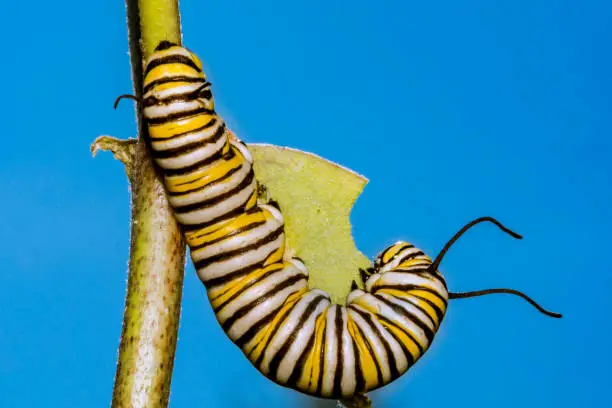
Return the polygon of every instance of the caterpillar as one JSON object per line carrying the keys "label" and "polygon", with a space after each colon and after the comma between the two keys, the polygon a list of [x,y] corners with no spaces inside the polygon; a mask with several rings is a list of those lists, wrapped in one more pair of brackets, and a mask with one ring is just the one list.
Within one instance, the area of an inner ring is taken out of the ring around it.
{"label": "caterpillar", "polygon": [[215,111],[211,85],[204,74],[200,58],[184,47],[163,40],[145,64],[143,96],[121,95],[116,101],[127,96],[139,102],[148,131],[148,141],[153,159],[161,171],[168,198],[190,250],[190,256],[220,325],[230,339],[262,374],[277,383],[309,395],[326,398],[347,398],[379,388],[397,379],[419,360],[429,348],[445,316],[449,299],[470,297],[493,293],[509,293],[521,296],[550,317],[562,316],[545,310],[523,293],[509,289],[498,289],[461,293],[450,293],[438,267],[446,252],[465,231],[480,222],[491,222],[517,239],[521,237],[491,217],[485,217],[472,221],[456,233],[434,260],[410,243],[397,242],[380,253],[369,268],[360,270],[361,284],[354,281],[345,305],[333,304],[325,291],[308,287],[308,270],[304,260],[286,255],[284,221],[279,204],[261,198],[253,169],[253,159],[246,145],[233,134]]}

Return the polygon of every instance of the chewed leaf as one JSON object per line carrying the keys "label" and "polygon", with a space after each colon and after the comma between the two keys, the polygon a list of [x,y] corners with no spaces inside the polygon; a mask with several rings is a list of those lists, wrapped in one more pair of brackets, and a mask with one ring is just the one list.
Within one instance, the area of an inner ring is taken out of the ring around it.
{"label": "chewed leaf", "polygon": [[257,179],[265,188],[268,197],[278,202],[285,219],[287,242],[287,254],[301,258],[309,269],[309,284],[311,288],[323,289],[329,293],[333,302],[344,304],[354,279],[360,285],[359,268],[370,267],[370,262],[356,247],[352,238],[349,216],[355,202],[367,182],[366,178],[350,170],[312,154],[293,149],[263,144],[249,144],[248,146],[254,157],[254,168]]}

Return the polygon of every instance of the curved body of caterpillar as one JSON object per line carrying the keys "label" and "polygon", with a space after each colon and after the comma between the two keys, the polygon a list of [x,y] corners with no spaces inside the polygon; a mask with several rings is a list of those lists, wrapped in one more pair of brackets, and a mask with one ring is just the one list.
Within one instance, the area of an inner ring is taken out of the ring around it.
{"label": "curved body of caterpillar", "polygon": [[149,60],[145,69],[143,105],[154,160],[161,167],[170,202],[183,229],[197,273],[205,286],[219,323],[230,338],[262,373],[274,381],[312,395],[333,398],[347,397],[385,385],[403,374],[429,347],[445,313],[448,295],[443,278],[437,273],[426,271],[432,260],[408,244],[398,244],[383,252],[371,276],[365,281],[365,290],[355,289],[350,293],[346,306],[333,305],[325,291],[308,289],[308,270],[298,258],[284,259],[284,223],[280,211],[273,205],[257,205],[257,191],[250,154],[243,144],[231,137],[223,121],[215,112],[211,92],[197,57],[184,48],[165,44]]}
{"label": "curved body of caterpillar", "polygon": [[162,41],[146,65],[142,105],[150,137],[153,158],[161,168],[170,203],[183,230],[198,275],[206,287],[208,296],[220,325],[258,370],[277,383],[311,395],[328,398],[345,398],[381,387],[399,377],[422,356],[431,344],[445,314],[449,296],[445,282],[430,258],[411,245],[400,242],[382,252],[368,271],[362,271],[363,290],[354,283],[345,305],[332,304],[328,295],[322,290],[308,288],[308,271],[301,259],[285,257],[283,216],[274,203],[259,204],[251,156],[244,144],[233,137],[215,111],[209,83],[202,72],[202,63],[187,49]]}

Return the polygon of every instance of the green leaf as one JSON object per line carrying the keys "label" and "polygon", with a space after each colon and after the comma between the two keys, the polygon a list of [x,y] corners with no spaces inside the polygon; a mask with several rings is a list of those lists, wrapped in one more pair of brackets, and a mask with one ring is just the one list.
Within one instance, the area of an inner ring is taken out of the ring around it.
{"label": "green leaf", "polygon": [[349,216],[355,202],[367,182],[366,178],[348,169],[312,154],[293,149],[263,144],[249,144],[249,149],[254,157],[254,168],[257,179],[264,186],[268,196],[278,202],[285,219],[288,254],[303,259],[310,272],[309,283],[310,287],[324,290],[328,292],[333,302],[344,305],[354,279],[360,287],[359,268],[367,268],[372,263],[356,247],[352,238]]}

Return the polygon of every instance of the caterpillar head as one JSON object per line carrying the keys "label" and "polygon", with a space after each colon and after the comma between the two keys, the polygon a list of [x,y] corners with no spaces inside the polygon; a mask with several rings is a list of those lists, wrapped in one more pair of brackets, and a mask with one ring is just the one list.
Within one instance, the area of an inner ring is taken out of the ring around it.
{"label": "caterpillar head", "polygon": [[454,292],[447,292],[446,284],[438,268],[446,253],[463,234],[475,225],[485,222],[493,223],[504,232],[517,239],[521,240],[522,236],[505,227],[498,221],[491,217],[480,217],[464,225],[445,245],[433,261],[422,252],[410,244],[403,242],[396,243],[379,254],[375,260],[373,268],[369,269],[367,278],[365,282],[365,290],[369,292],[391,282],[394,278],[388,275],[407,274],[414,275],[415,279],[426,279],[432,282],[438,281],[440,293],[444,294],[445,304],[447,299],[459,299],[498,293],[503,293],[515,295],[522,297],[543,313],[551,317],[560,318],[561,314],[547,311],[526,295],[513,289],[500,288],[458,293]]}
{"label": "caterpillar head", "polygon": [[399,241],[394,244],[383,251],[374,259],[374,273],[383,273],[392,270],[398,269],[407,271],[411,269],[420,270],[427,269],[432,263],[431,259],[420,250],[410,243]]}
{"label": "caterpillar head", "polygon": [[[359,270],[362,283],[367,292],[371,291],[372,287],[376,281],[378,281],[383,274],[390,271],[408,273],[422,274],[429,271],[433,261],[419,249],[406,242],[398,241],[378,254],[373,263],[373,266],[368,268]],[[351,290],[359,289],[357,283],[353,282]],[[436,271],[435,273],[440,278],[438,279],[443,280],[442,276]],[[354,295],[364,293],[360,291]],[[351,299],[356,298],[353,295]]]}
{"label": "caterpillar head", "polygon": [[390,272],[406,274],[413,274],[421,276],[429,276],[440,281],[445,286],[444,279],[432,262],[431,258],[424,253],[424,252],[408,242],[399,241],[384,250],[375,258],[373,267],[366,271],[369,275],[367,281],[364,279],[364,284],[367,291],[370,291],[374,285],[385,273]]}
{"label": "caterpillar head", "polygon": [[198,56],[186,48],[168,41],[161,41],[147,61],[144,70],[145,75],[144,82],[144,106],[155,104],[165,104],[178,101],[194,101],[204,109],[214,111],[214,103],[210,85],[205,76],[202,63]]}

